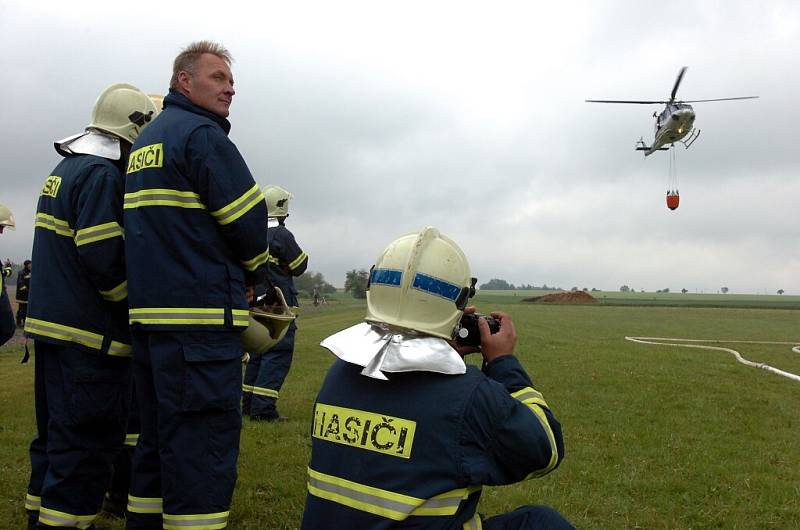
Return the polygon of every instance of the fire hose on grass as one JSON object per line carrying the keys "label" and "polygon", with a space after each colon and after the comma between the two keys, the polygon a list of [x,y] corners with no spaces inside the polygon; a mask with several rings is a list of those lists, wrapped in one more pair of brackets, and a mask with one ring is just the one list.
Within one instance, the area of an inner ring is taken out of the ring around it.
{"label": "fire hose on grass", "polygon": [[778,369],[765,363],[754,362],[744,358],[738,351],[728,348],[717,346],[708,346],[695,343],[714,343],[718,344],[725,343],[752,344],[792,345],[792,351],[796,353],[800,353],[800,345],[797,345],[799,341],[792,342],[776,341],[747,341],[725,340],[686,339],[674,338],[644,337],[637,337],[625,336],[626,340],[638,343],[645,344],[671,346],[711,350],[722,351],[730,353],[735,357],[738,362],[750,367],[759,368],[796,381],[800,383],[800,375]]}

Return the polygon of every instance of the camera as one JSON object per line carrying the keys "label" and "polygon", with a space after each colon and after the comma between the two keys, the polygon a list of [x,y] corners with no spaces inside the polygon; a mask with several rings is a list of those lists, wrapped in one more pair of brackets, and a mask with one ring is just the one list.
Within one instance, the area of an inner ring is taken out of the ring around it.
{"label": "camera", "polygon": [[474,313],[469,314],[464,314],[461,319],[459,326],[456,331],[456,343],[460,346],[480,346],[481,341],[480,336],[480,332],[478,326],[478,320],[480,316],[485,318],[492,334],[496,333],[500,330],[500,325],[499,321],[490,316]]}

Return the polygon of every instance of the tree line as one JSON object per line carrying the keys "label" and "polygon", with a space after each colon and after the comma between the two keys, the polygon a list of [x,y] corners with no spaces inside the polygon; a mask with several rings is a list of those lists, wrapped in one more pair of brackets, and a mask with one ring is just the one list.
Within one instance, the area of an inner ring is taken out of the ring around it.
{"label": "tree line", "polygon": [[[313,297],[314,289],[321,295],[326,295],[336,292],[336,288],[325,280],[322,274],[308,271],[294,280],[298,291],[309,297]],[[365,299],[369,277],[369,272],[365,269],[353,269],[345,273],[344,291],[355,298],[360,299]],[[562,287],[549,286],[545,283],[541,286],[535,286],[531,284],[525,284],[515,285],[499,278],[492,278],[487,282],[479,285],[478,289],[495,290],[539,290],[562,291]],[[625,293],[635,293],[637,290],[626,285],[622,285],[618,291]],[[669,287],[655,291],[659,293],[670,293]],[[719,290],[724,294],[729,291],[728,287],[723,287]],[[777,294],[782,295],[786,291],[778,289]],[[679,291],[685,295],[688,291],[684,288]],[[578,291],[578,287],[573,287],[571,291]],[[591,288],[592,293],[599,290],[595,288]],[[588,292],[589,288],[579,289]]]}

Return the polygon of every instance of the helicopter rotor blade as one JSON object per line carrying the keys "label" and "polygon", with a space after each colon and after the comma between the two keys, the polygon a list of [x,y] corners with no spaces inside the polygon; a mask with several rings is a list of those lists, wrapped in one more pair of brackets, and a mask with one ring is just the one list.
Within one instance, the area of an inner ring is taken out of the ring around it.
{"label": "helicopter rotor blade", "polygon": [[703,102],[724,101],[737,100],[752,99],[756,99],[760,96],[746,96],[744,97],[739,97],[721,98],[711,99],[691,100],[681,101],[678,103],[692,103]]}
{"label": "helicopter rotor blade", "polygon": [[603,103],[610,103],[633,104],[666,104],[666,101],[650,101],[628,100],[601,100],[587,99],[586,102]]}
{"label": "helicopter rotor blade", "polygon": [[670,103],[674,102],[678,88],[687,69],[684,65],[679,72],[672,90],[669,102]]}

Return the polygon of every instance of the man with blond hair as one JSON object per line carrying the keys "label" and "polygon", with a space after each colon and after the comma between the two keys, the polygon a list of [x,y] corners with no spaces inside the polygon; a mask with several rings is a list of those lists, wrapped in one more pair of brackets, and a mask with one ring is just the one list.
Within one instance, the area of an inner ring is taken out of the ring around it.
{"label": "man with blond hair", "polygon": [[227,118],[234,93],[230,52],[216,42],[193,42],[175,58],[169,94],[164,98],[164,110],[134,145],[127,169],[124,210],[126,255],[129,274],[130,310],[129,314],[134,352],[134,376],[141,422],[140,437],[134,454],[127,524],[127,529],[181,528],[185,530],[218,529],[227,527],[230,503],[235,484],[241,422],[241,331],[247,327],[252,286],[263,282],[269,255],[264,223],[267,213],[266,203],[243,158],[227,136],[231,126]]}

